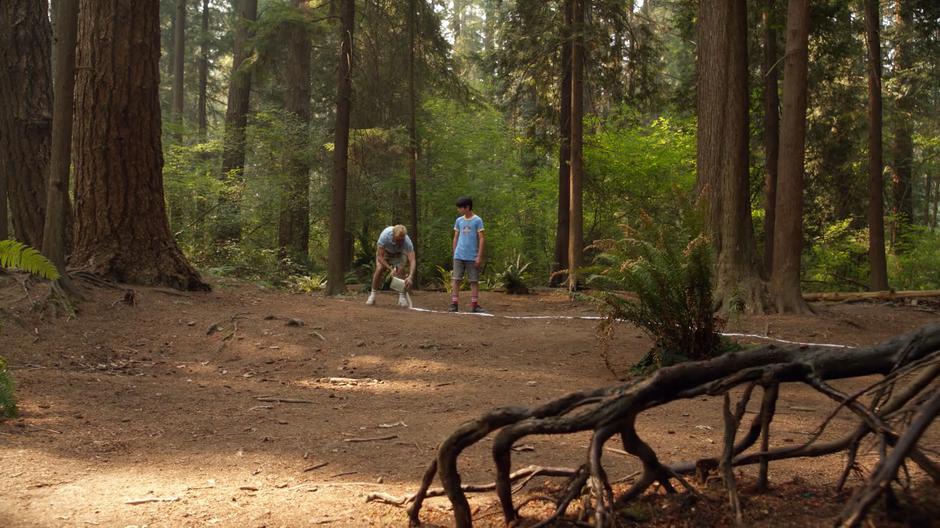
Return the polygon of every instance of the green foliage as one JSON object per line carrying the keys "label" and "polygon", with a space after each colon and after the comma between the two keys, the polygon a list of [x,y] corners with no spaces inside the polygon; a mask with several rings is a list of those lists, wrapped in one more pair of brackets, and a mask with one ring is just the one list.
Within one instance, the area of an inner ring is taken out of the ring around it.
{"label": "green foliage", "polygon": [[847,291],[864,291],[867,287],[870,270],[868,259],[868,231],[851,229],[851,222],[847,220],[830,225],[810,246],[804,256],[803,287],[805,291],[824,291],[828,290]]}
{"label": "green foliage", "polygon": [[8,369],[6,360],[0,356],[0,417],[11,418],[17,416],[17,410],[16,401],[14,393],[14,383],[11,377]]}
{"label": "green foliage", "polygon": [[515,259],[508,262],[505,268],[500,275],[500,279],[501,285],[508,294],[529,294],[529,289],[526,283],[528,278],[527,271],[532,262],[524,262],[522,255],[517,255]]}
{"label": "green foliage", "polygon": [[60,275],[55,265],[34,248],[14,240],[0,240],[0,268],[13,269],[18,269],[49,280],[59,280]]}
{"label": "green foliage", "polygon": [[917,226],[912,226],[905,229],[903,242],[904,252],[888,254],[888,263],[889,283],[895,290],[929,289],[940,289],[940,232]]}
{"label": "green foliage", "polygon": [[327,279],[325,272],[319,274],[289,276],[286,281],[287,288],[292,291],[299,293],[311,293],[319,291],[326,287]]}
{"label": "green foliage", "polygon": [[725,346],[720,335],[721,320],[717,317],[712,295],[712,263],[710,247],[703,236],[695,237],[683,247],[679,237],[671,236],[663,229],[658,240],[638,239],[627,234],[626,239],[602,241],[599,245],[603,250],[587,282],[601,291],[593,296],[599,300],[607,316],[608,327],[616,320],[625,320],[638,326],[654,339],[653,349],[635,366],[635,370],[643,372],[687,360],[703,360],[719,355]]}

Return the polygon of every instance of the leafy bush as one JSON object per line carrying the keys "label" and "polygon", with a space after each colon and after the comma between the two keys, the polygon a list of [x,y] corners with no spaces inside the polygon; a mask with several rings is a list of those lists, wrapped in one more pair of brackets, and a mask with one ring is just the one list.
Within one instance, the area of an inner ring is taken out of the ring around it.
{"label": "leafy bush", "polygon": [[51,280],[59,279],[60,275],[55,265],[35,249],[29,246],[14,240],[1,240],[0,245],[0,267],[10,269],[17,269]]}
{"label": "leafy bush", "polygon": [[822,291],[835,289],[841,291],[857,291],[867,289],[870,271],[868,255],[868,230],[853,230],[850,226],[850,220],[844,220],[829,226],[819,238],[815,239],[804,256],[803,286],[805,291]]}
{"label": "leafy bush", "polygon": [[940,233],[921,226],[908,226],[901,244],[903,251],[888,256],[889,285],[898,290],[927,289],[940,289]]}
{"label": "leafy bush", "polygon": [[[599,300],[607,316],[606,325],[609,329],[616,320],[626,320],[640,327],[654,340],[654,347],[633,369],[638,372],[646,372],[665,366],[688,360],[701,360],[717,356],[727,348],[720,335],[722,320],[717,317],[712,295],[712,267],[711,250],[705,238],[701,236],[694,238],[683,247],[661,230],[662,236],[655,242],[630,237],[617,241],[605,241],[598,244],[604,251],[595,259],[600,263],[591,269],[596,272],[588,277],[588,284],[602,291],[593,296]],[[635,299],[624,296],[624,291],[633,293]]]}
{"label": "leafy bush", "polygon": [[522,255],[517,255],[514,261],[509,261],[504,270],[500,275],[500,280],[502,286],[508,294],[529,294],[529,289],[526,283],[528,278],[527,271],[532,262],[523,262]]}
{"label": "leafy bush", "polygon": [[11,418],[17,415],[16,399],[14,393],[14,384],[8,370],[6,360],[0,356],[0,417],[4,417]]}
{"label": "leafy bush", "polygon": [[312,293],[324,289],[327,282],[326,274],[314,274],[310,275],[295,275],[287,278],[286,284],[289,290],[299,293]]}

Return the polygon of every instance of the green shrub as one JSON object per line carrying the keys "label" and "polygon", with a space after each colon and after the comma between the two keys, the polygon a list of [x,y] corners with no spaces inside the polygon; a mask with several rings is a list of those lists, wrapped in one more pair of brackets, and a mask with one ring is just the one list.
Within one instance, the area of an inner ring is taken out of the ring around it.
{"label": "green shrub", "polygon": [[[652,238],[655,242],[630,237],[617,241],[606,241],[596,244],[603,252],[596,259],[597,265],[590,269],[595,273],[588,276],[588,285],[601,290],[593,297],[599,301],[607,316],[606,326],[609,330],[616,320],[626,320],[640,327],[654,340],[653,348],[633,367],[635,372],[642,373],[687,360],[700,360],[716,357],[731,346],[722,340],[720,333],[722,322],[717,316],[712,294],[712,267],[711,250],[705,238],[700,235],[682,246],[679,239],[669,235],[661,228],[659,237]],[[630,292],[636,299],[629,297],[624,292]]]}
{"label": "green shrub", "polygon": [[55,265],[35,249],[29,246],[14,240],[0,240],[0,268],[17,269],[51,280],[59,279],[60,275]]}
{"label": "green shrub", "polygon": [[511,294],[529,294],[529,289],[527,285],[528,275],[527,271],[532,262],[524,262],[521,254],[514,259],[508,262],[504,270],[500,275],[500,282],[506,293]]}
{"label": "green shrub", "polygon": [[0,356],[0,417],[4,417],[11,418],[17,416],[17,410],[16,401],[14,393],[14,383],[8,370],[6,360]]}

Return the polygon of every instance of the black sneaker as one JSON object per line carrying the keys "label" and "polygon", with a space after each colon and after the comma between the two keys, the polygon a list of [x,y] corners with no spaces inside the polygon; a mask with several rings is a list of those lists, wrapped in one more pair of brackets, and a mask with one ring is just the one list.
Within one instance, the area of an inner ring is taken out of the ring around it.
{"label": "black sneaker", "polygon": [[471,312],[474,313],[484,313],[485,311],[482,307],[478,305],[474,305],[473,307],[472,305]]}
{"label": "black sneaker", "polygon": [[459,310],[458,304],[454,303],[455,304],[451,304],[449,310],[451,312],[458,312]]}

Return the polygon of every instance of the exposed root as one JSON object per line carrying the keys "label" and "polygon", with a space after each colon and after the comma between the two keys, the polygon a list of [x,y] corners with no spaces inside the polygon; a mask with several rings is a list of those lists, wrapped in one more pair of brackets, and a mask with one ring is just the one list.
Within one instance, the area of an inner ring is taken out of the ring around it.
{"label": "exposed root", "polygon": [[[514,407],[496,409],[461,426],[441,444],[416,493],[402,499],[376,495],[374,499],[401,505],[412,502],[408,513],[413,526],[420,523],[419,513],[425,498],[445,494],[452,504],[455,524],[460,528],[472,527],[472,515],[465,493],[495,490],[506,524],[517,522],[520,516],[513,502],[513,482],[534,478],[535,467],[511,473],[512,447],[527,436],[568,434],[589,431],[593,434],[587,457],[577,470],[538,471],[538,475],[567,477],[568,481],[557,500],[555,512],[535,526],[547,526],[564,516],[571,503],[581,497],[580,517],[569,522],[584,523],[587,515],[594,516],[594,526],[616,526],[619,509],[657,483],[668,493],[677,493],[671,482],[676,479],[688,493],[696,492],[682,476],[697,469],[706,474],[720,468],[738,524],[744,520],[733,472],[733,467],[760,463],[758,489],[766,489],[769,463],[787,458],[820,456],[846,450],[850,453],[848,473],[854,465],[859,442],[873,433],[883,446],[883,456],[871,477],[840,519],[844,526],[856,526],[876,499],[892,492],[890,487],[906,460],[911,460],[936,480],[940,475],[938,465],[916,446],[925,429],[940,409],[940,389],[929,391],[940,372],[940,324],[931,325],[872,347],[840,350],[811,346],[780,347],[771,345],[740,353],[730,353],[708,361],[687,363],[660,369],[651,376],[592,391],[572,393],[533,409]],[[637,435],[635,420],[642,412],[674,401],[703,395],[726,396],[724,442],[719,456],[671,465],[663,464],[654,450]],[[839,407],[820,425],[809,441],[799,446],[767,449],[780,383],[804,383],[837,401]],[[456,462],[463,450],[495,432],[492,450],[497,479],[491,485],[475,486],[462,485]],[[638,458],[643,467],[639,479],[628,489],[616,497],[603,464],[604,445],[618,433],[626,452]],[[849,409],[860,421],[853,433],[834,441],[820,442],[820,436],[839,409]],[[882,374],[882,380],[855,394],[845,394],[828,385],[828,380]],[[764,388],[760,411],[739,441],[736,436],[755,384]],[[742,385],[745,393],[733,410],[727,392]],[[871,406],[862,405],[860,397],[875,393]],[[441,490],[429,489],[435,475],[440,477]],[[747,452],[760,437],[760,450]],[[910,379],[903,387],[898,381]]]}

